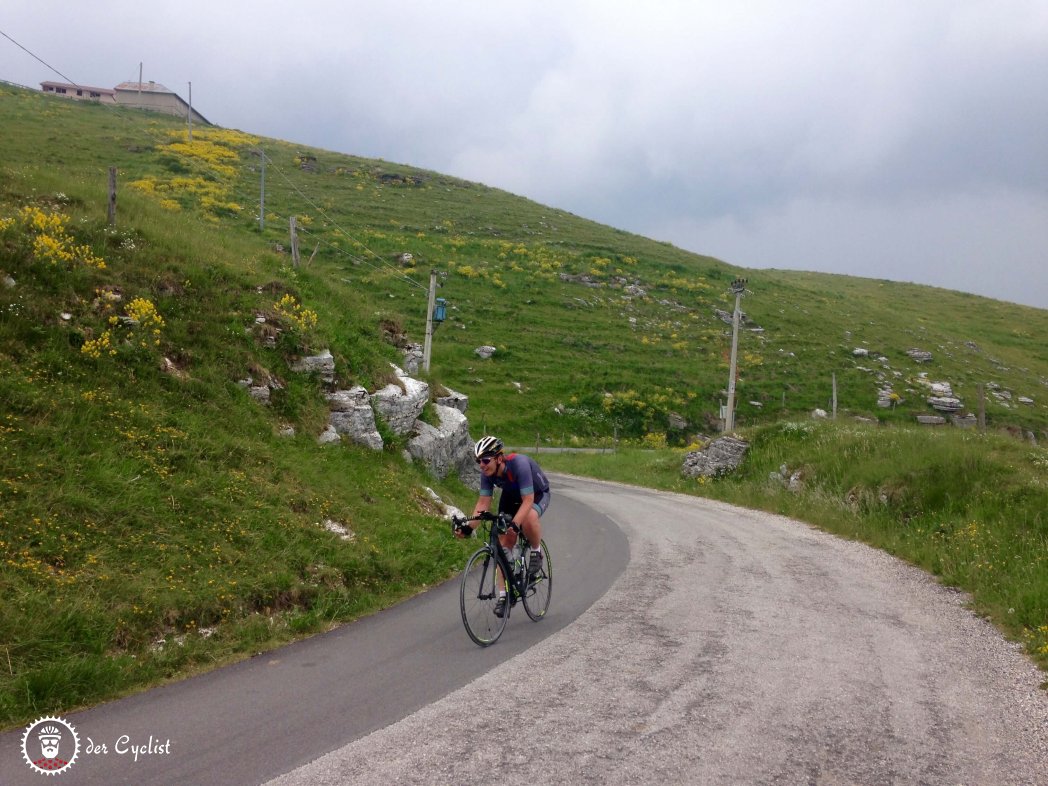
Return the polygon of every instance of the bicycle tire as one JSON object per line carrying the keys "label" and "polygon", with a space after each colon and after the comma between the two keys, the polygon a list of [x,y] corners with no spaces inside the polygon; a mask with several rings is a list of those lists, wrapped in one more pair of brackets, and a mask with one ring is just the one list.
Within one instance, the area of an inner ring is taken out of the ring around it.
{"label": "bicycle tire", "polygon": [[463,572],[460,587],[460,607],[462,620],[467,633],[477,645],[485,647],[495,643],[505,629],[508,619],[508,607],[506,615],[500,618],[495,615],[494,611],[498,598],[498,589],[496,575],[500,573],[494,556],[487,546],[476,551],[469,559]]}
{"label": "bicycle tire", "polygon": [[522,600],[527,615],[534,621],[539,621],[546,615],[550,602],[552,590],[552,562],[550,553],[544,539],[541,546],[544,559],[542,569],[537,576],[529,580]]}

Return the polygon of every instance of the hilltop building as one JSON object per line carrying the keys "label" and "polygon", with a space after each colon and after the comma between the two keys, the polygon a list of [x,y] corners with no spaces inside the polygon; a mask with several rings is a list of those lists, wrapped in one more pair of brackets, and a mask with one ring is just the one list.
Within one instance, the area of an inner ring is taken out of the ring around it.
{"label": "hilltop building", "polygon": [[111,89],[45,81],[41,83],[42,92],[80,100],[93,100],[103,103],[116,104],[116,92]]}
{"label": "hilltop building", "polygon": [[210,125],[210,122],[178,95],[161,84],[152,81],[144,82],[124,82],[110,89],[47,81],[41,83],[42,90],[46,93],[76,100],[85,100],[159,112],[185,118],[191,113],[192,122]]}

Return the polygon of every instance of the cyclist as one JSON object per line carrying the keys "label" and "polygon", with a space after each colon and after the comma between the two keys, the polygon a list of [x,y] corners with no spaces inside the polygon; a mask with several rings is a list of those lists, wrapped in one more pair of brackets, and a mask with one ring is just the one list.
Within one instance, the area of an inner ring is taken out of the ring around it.
{"label": "cyclist", "polygon": [[[530,457],[517,453],[504,454],[504,443],[495,436],[485,436],[476,442],[474,449],[475,459],[481,470],[480,493],[472,515],[476,516],[490,509],[495,486],[501,489],[498,512],[512,516],[513,521],[523,532],[532,550],[528,568],[529,577],[533,578],[540,573],[544,557],[541,548],[541,529],[540,518],[548,508],[551,498],[549,481],[537,463]],[[509,530],[499,538],[503,548],[511,549],[517,541],[516,531]],[[501,617],[505,614],[506,592],[504,583],[500,589],[500,595],[494,613]],[[455,535],[462,538],[465,534],[458,530]],[[477,522],[470,522],[471,528],[476,529]]]}

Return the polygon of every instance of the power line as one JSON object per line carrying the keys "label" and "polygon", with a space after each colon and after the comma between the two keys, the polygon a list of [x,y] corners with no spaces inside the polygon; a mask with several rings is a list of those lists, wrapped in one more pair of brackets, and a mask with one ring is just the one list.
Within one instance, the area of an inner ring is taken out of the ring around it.
{"label": "power line", "polygon": [[0,35],[6,38],[46,67],[63,78],[67,82],[78,88],[83,88],[78,84],[68,77],[63,74],[55,68],[31,51],[10,36],[2,30],[0,30]]}

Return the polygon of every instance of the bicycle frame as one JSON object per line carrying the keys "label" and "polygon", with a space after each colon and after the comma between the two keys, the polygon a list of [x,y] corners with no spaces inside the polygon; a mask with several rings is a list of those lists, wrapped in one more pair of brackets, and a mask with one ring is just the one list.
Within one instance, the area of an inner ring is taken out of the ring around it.
{"label": "bicycle frame", "polygon": [[[525,594],[527,587],[527,574],[523,569],[519,574],[515,574],[507,552],[499,540],[500,533],[496,527],[497,517],[490,514],[483,514],[475,518],[488,522],[488,538],[486,547],[497,565],[506,583],[507,594],[510,599],[510,607],[516,604],[517,600]],[[519,542],[526,542],[522,530],[515,524],[510,522],[507,527],[507,531],[512,530],[516,532]],[[487,576],[487,569],[494,569],[489,561],[485,564],[482,576],[482,587]],[[510,609],[507,609],[507,617]]]}
{"label": "bicycle frame", "polygon": [[[548,608],[552,582],[552,562],[544,540],[541,545],[545,556],[542,567],[533,575],[525,567],[522,559],[516,574],[508,550],[501,544],[500,537],[511,529],[522,539],[522,530],[505,516],[485,512],[467,519],[453,518],[453,526],[458,534],[466,531],[466,521],[482,521],[488,524],[487,541],[469,557],[462,575],[459,597],[462,620],[471,639],[480,646],[489,646],[499,639],[507,624],[511,608],[520,600],[529,618],[536,622],[544,618]],[[503,591],[508,602],[495,613]]]}

